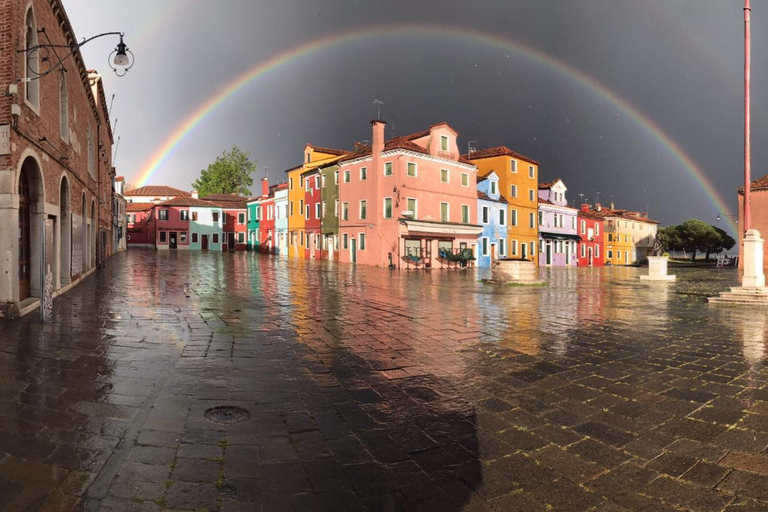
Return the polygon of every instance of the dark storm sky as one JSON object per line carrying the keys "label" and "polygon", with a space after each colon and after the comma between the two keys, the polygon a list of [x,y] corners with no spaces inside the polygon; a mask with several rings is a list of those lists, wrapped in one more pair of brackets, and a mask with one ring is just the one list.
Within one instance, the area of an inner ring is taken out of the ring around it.
{"label": "dark storm sky", "polygon": [[[592,201],[598,191],[604,204],[612,197],[618,207],[644,211],[648,204],[651,216],[669,225],[694,216],[714,224],[719,208],[662,140],[633,119],[628,110],[562,72],[525,55],[468,38],[447,37],[440,26],[509,39],[578,70],[650,120],[690,157],[736,213],[736,189],[742,182],[742,130],[743,2],[739,0],[671,0],[387,1],[377,2],[328,0],[259,2],[248,0],[195,0],[114,2],[102,0],[64,0],[78,38],[109,30],[122,30],[137,59],[126,78],[107,77],[108,96],[116,94],[113,112],[120,141],[116,162],[118,173],[135,182],[168,137],[194,110],[249,69],[297,46],[355,29],[419,24],[424,30],[392,37],[378,35],[320,49],[285,63],[243,88],[191,130],[150,181],[189,189],[191,181],[220,153],[235,144],[258,160],[260,178],[268,165],[271,180],[283,180],[283,171],[299,163],[305,143],[342,148],[371,137],[369,121],[376,116],[374,97],[383,101],[381,117],[390,123],[386,134],[404,135],[444,120],[460,132],[461,149],[472,139],[478,149],[502,144],[541,162],[541,180],[564,179],[570,200],[582,193]],[[753,177],[765,175],[768,90],[768,0],[753,0]],[[112,41],[100,40],[83,48],[87,66],[104,69]]]}

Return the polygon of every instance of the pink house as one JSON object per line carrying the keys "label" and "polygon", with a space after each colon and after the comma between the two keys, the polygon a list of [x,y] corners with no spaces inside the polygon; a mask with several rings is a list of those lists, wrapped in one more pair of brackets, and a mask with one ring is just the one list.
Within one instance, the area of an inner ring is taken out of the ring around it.
{"label": "pink house", "polygon": [[476,167],[461,157],[457,144],[458,133],[445,123],[432,125],[428,130],[384,141],[385,121],[373,120],[372,146],[357,145],[356,151],[339,161],[339,261],[403,268],[439,268],[457,266],[446,256],[474,251],[482,227],[476,224],[477,212]]}

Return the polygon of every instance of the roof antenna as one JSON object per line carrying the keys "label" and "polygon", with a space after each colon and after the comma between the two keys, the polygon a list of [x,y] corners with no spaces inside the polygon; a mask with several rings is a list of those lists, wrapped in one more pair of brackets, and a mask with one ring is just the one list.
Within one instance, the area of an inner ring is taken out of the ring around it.
{"label": "roof antenna", "polygon": [[583,199],[585,194],[581,193],[578,194],[580,198],[580,204],[584,204],[584,200]]}
{"label": "roof antenna", "polygon": [[468,147],[467,158],[471,158],[471,153],[472,151],[476,151],[476,148],[472,146],[472,142],[473,143],[479,142],[475,140],[471,140],[469,141],[468,142]]}
{"label": "roof antenna", "polygon": [[374,99],[373,104],[377,105],[377,118],[375,119],[379,120],[380,118],[380,106],[384,104],[383,102],[377,99]]}
{"label": "roof antenna", "polygon": [[111,98],[110,105],[108,111],[108,116],[111,117],[111,113],[112,107],[115,97],[115,93],[113,93]]}
{"label": "roof antenna", "polygon": [[120,140],[120,136],[118,136],[115,147],[115,150],[114,155],[112,159],[112,167],[116,166],[115,165],[116,158],[119,147]]}
{"label": "roof antenna", "polygon": [[598,192],[600,191],[596,192],[596,204],[599,203],[600,203],[600,192]]}

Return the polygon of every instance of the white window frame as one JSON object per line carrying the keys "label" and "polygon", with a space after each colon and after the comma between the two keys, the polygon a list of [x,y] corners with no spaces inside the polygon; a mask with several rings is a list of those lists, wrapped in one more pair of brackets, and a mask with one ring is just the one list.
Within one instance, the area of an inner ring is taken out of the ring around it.
{"label": "white window frame", "polygon": [[510,188],[510,193],[511,197],[516,198],[518,197],[517,185],[512,184]]}
{"label": "white window frame", "polygon": [[393,163],[391,162],[384,162],[383,167],[383,175],[386,176],[392,176],[393,174]]}
{"label": "white window frame", "polygon": [[529,246],[530,252],[530,256],[533,257],[534,257],[536,252],[535,249],[535,242],[531,241]]}
{"label": "white window frame", "polygon": [[342,203],[341,214],[341,219],[345,221],[349,221],[349,204],[348,202],[344,202]]}
{"label": "white window frame", "polygon": [[481,208],[481,223],[487,226],[490,222],[490,210],[489,206],[485,205],[484,204]]}
{"label": "white window frame", "polygon": [[509,210],[511,214],[510,217],[510,226],[517,226],[518,224],[518,211],[513,208]]}
{"label": "white window frame", "polygon": [[517,161],[513,159],[510,159],[511,164],[510,167],[510,171],[513,173],[517,173]]}
{"label": "white window frame", "polygon": [[[413,214],[412,218],[417,220],[418,216],[418,202],[416,198],[408,197],[406,199],[406,209],[407,207],[410,212],[411,210]],[[408,208],[408,204],[409,205],[412,200],[413,202],[414,208],[412,209]]]}
{"label": "white window frame", "polygon": [[315,213],[316,219],[321,219],[322,215],[321,207],[324,209],[325,205],[325,201],[324,203],[323,201],[322,206],[321,203],[316,203]]}
{"label": "white window frame", "polygon": [[[440,171],[440,182],[443,183],[450,183],[450,173],[448,169],[441,168]],[[446,180],[443,180],[443,173],[445,173]]]}
{"label": "white window frame", "polygon": [[470,205],[462,204],[462,223],[469,224],[471,220],[471,210]]}
{"label": "white window frame", "polygon": [[449,151],[449,141],[447,136],[443,135],[441,135],[441,151]]}
{"label": "white window frame", "polygon": [[349,170],[345,170],[343,176],[343,182],[346,183],[350,183],[351,179],[351,171]]}
{"label": "white window frame", "polygon": [[533,201],[535,200],[535,196],[534,191],[533,189],[529,189],[529,201]]}
{"label": "white window frame", "polygon": [[529,165],[529,178],[535,178],[535,169],[533,165]]}
{"label": "white window frame", "polygon": [[358,216],[359,220],[366,220],[367,218],[367,200],[360,200],[359,203],[359,209]]}
{"label": "white window frame", "polygon": [[461,185],[464,187],[469,187],[470,185],[469,174],[467,173],[462,173],[461,181]]}
{"label": "white window frame", "polygon": [[[237,221],[238,225],[243,225],[246,223],[245,214],[244,212],[238,212],[238,214]],[[241,215],[243,219],[241,222]]]}
{"label": "white window frame", "polygon": [[488,256],[489,254],[489,250],[490,242],[488,237],[482,237],[481,240],[481,251],[483,256]]}
{"label": "white window frame", "polygon": [[360,181],[366,181],[367,179],[367,166],[366,168],[365,166],[360,168]]}
{"label": "white window frame", "polygon": [[586,221],[582,219],[580,222],[580,234],[585,234],[586,232]]}
{"label": "white window frame", "polygon": [[[382,204],[382,210],[383,218],[388,219],[393,218],[394,212],[394,205],[392,197],[384,197]],[[387,213],[387,201],[389,201],[389,216]]]}
{"label": "white window frame", "polygon": [[360,250],[365,250],[366,244],[366,240],[365,233],[361,232],[362,233],[358,233],[358,245],[357,249]]}
{"label": "white window frame", "polygon": [[506,212],[506,208],[502,207],[503,208],[499,208],[499,225],[502,226],[506,226],[506,216],[507,218]]}
{"label": "white window frame", "polygon": [[[450,222],[450,203],[446,202],[440,202],[440,216],[441,222]],[[445,206],[445,219],[443,219],[443,206]]]}
{"label": "white window frame", "polygon": [[496,181],[491,181],[489,185],[490,185],[490,194],[492,195],[496,195],[498,192],[498,185]]}
{"label": "white window frame", "polygon": [[517,256],[518,254],[518,241],[517,239],[513,239],[511,242],[511,252],[512,256]]}
{"label": "white window frame", "polygon": [[499,253],[500,257],[506,257],[507,255],[507,240],[504,238],[500,238],[499,241]]}

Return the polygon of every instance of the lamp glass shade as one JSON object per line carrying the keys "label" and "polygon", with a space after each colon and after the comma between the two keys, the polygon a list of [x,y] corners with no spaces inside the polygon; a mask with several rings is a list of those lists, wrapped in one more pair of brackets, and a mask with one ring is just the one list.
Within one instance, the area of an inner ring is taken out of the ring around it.
{"label": "lamp glass shade", "polygon": [[124,67],[129,65],[130,61],[126,53],[118,51],[115,55],[113,62],[115,66]]}

